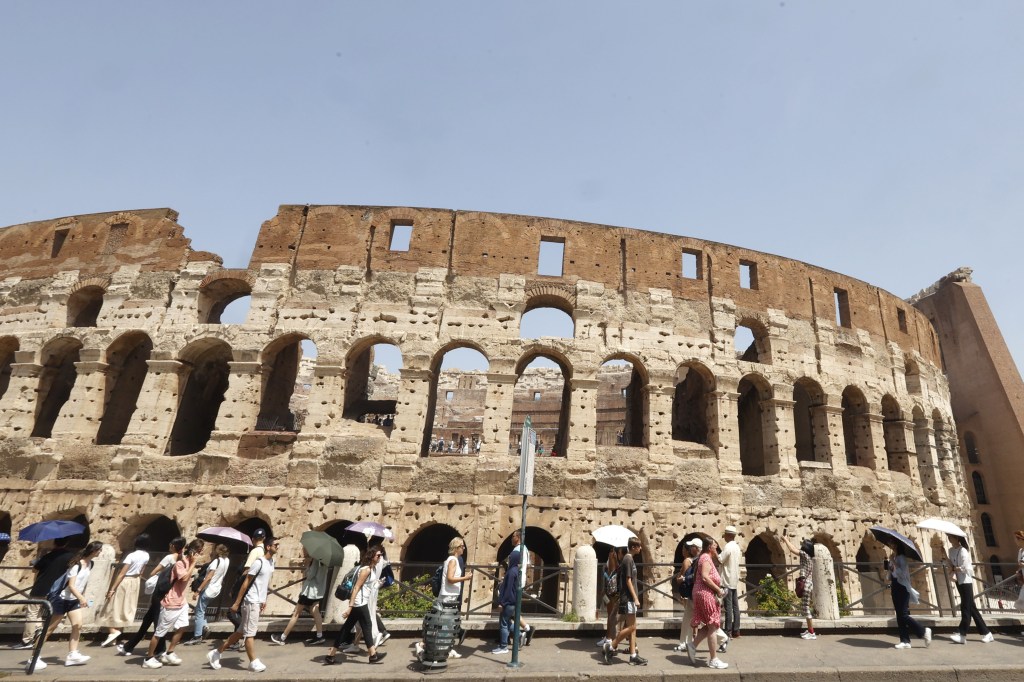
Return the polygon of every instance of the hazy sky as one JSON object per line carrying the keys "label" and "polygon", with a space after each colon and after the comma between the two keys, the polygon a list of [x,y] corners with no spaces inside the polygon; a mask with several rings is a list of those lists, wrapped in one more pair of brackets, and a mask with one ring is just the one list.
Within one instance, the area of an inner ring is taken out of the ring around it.
{"label": "hazy sky", "polygon": [[1024,321],[1016,303],[1024,200],[1024,2],[711,1],[703,2],[301,2],[6,2],[0,5],[0,226],[90,212],[165,206],[177,209],[195,248],[220,253],[229,267],[246,265],[260,225],[284,203],[403,205],[517,213],[644,228],[705,238],[784,255],[860,278],[905,298],[963,264],[974,268],[1019,365],[1024,355]]}

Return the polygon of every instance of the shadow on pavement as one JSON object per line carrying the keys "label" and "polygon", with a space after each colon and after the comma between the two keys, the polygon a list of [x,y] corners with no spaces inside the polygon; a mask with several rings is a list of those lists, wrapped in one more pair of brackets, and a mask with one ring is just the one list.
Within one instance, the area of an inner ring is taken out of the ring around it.
{"label": "shadow on pavement", "polygon": [[874,639],[851,637],[846,637],[836,640],[839,644],[863,648],[870,648],[883,649],[892,648],[893,644],[885,641]]}

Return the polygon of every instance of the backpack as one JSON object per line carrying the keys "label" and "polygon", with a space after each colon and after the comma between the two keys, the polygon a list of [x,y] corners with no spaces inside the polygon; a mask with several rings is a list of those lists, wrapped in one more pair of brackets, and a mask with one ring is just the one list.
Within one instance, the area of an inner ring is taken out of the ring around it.
{"label": "backpack", "polygon": [[158,574],[153,593],[153,600],[160,601],[169,592],[172,586],[171,574],[173,570],[174,562],[166,567]]}
{"label": "backpack", "polygon": [[692,599],[695,577],[695,572],[697,564],[695,559],[684,573],[683,579],[679,585],[679,593],[681,597],[688,599]]}
{"label": "backpack", "polygon": [[434,597],[439,597],[442,588],[445,575],[445,568],[446,562],[441,564],[434,572],[431,579],[431,589]]}
{"label": "backpack", "polygon": [[209,562],[198,567],[190,584],[190,589],[194,592],[198,592],[200,586],[208,573],[210,567],[213,562]]}
{"label": "backpack", "polygon": [[338,585],[335,592],[335,597],[341,600],[347,600],[351,599],[353,590],[358,576],[358,572],[361,567],[360,565],[355,565]]}
{"label": "backpack", "polygon": [[618,568],[610,574],[606,571],[603,572],[604,578],[604,588],[605,594],[608,598],[612,598],[618,595],[619,591]]}
{"label": "backpack", "polygon": [[67,585],[69,577],[69,570],[64,572],[51,586],[48,591],[46,597],[48,601],[52,603],[56,602]]}

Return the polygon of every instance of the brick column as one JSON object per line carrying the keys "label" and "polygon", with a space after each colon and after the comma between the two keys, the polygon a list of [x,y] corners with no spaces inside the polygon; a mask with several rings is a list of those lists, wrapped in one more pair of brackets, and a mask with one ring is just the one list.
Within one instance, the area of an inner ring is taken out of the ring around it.
{"label": "brick column", "polygon": [[573,378],[570,380],[571,396],[569,436],[567,457],[574,460],[592,459],[596,454],[597,393],[599,382],[595,379]]}
{"label": "brick column", "polygon": [[83,349],[79,356],[86,359],[75,363],[77,377],[68,400],[62,407],[52,433],[53,438],[76,440],[91,440],[95,438],[104,409],[108,364],[97,361],[102,351],[93,349],[87,350]]}
{"label": "brick column", "polygon": [[29,437],[34,425],[38,393],[39,378],[44,367],[33,362],[35,358],[35,351],[16,351],[15,358],[18,362],[12,363],[10,381],[7,389],[0,401],[0,433],[7,437]]}
{"label": "brick column", "polygon": [[482,435],[481,454],[501,456],[509,454],[509,433],[511,426],[513,410],[514,390],[518,375],[498,372],[491,372],[486,375],[487,387],[482,424]]}
{"label": "brick column", "polygon": [[149,455],[159,455],[165,452],[169,436],[173,426],[178,404],[178,396],[182,381],[187,375],[190,367],[177,360],[149,359],[147,363],[148,370],[139,395],[136,408],[122,442],[122,446],[135,446]]}

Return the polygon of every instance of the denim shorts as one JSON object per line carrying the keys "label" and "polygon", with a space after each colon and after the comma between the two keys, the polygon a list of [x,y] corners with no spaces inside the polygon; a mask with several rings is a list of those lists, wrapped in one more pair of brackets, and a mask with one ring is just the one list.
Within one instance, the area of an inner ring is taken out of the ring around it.
{"label": "denim shorts", "polygon": [[79,600],[74,598],[68,599],[57,598],[51,602],[54,615],[63,615],[81,608]]}

